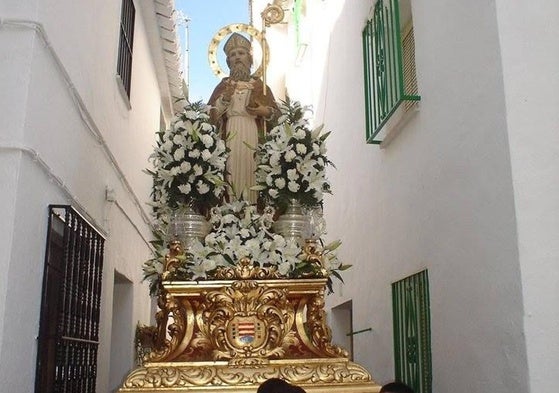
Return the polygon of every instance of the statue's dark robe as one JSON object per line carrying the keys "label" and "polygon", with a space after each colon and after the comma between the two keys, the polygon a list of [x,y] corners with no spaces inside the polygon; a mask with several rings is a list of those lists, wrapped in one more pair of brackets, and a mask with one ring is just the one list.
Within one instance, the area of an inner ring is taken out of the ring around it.
{"label": "statue's dark robe", "polygon": [[[273,108],[273,116],[269,119],[264,119],[259,117],[255,119],[259,133],[259,141],[264,138],[266,130],[271,127],[277,118],[279,110],[273,94],[270,88],[266,85],[266,95],[264,95],[263,88],[263,83],[261,79],[253,77],[250,79],[254,83],[254,87],[252,91],[249,106],[255,106],[258,104]],[[222,137],[226,140],[227,135],[225,135],[227,116],[226,112],[219,116],[216,110],[212,109],[210,112],[210,122],[215,125],[222,133]],[[213,107],[218,98],[224,93],[230,78],[226,77],[216,86],[207,104]]]}

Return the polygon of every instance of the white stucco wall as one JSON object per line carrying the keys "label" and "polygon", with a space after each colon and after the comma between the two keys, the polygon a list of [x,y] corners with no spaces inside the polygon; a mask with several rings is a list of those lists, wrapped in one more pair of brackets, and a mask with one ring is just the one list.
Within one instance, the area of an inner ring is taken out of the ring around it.
{"label": "white stucco wall", "polygon": [[498,0],[497,4],[500,44],[502,53],[508,128],[518,229],[518,244],[523,286],[524,319],[531,392],[556,391],[557,371],[559,367],[559,263],[559,130],[559,100],[557,93],[559,86],[559,53],[556,49],[556,38],[559,32],[555,17],[559,12],[559,3],[552,1],[541,1],[529,3],[518,3],[512,8],[508,2]]}
{"label": "white stucco wall", "polygon": [[[0,200],[6,211],[0,234],[2,247],[0,291],[0,386],[9,392],[28,392],[34,390],[36,351],[47,223],[48,204],[75,204],[107,236],[104,262],[97,392],[108,391],[114,274],[115,270],[133,282],[134,299],[131,326],[138,321],[149,324],[151,309],[147,286],[141,283],[141,265],[150,255],[148,243],[150,231],[141,212],[146,213],[152,179],[142,173],[154,143],[154,132],[159,128],[161,97],[140,5],[136,4],[136,16],[130,109],[123,98],[116,81],[116,61],[120,15],[120,2],[107,1],[90,3],[85,2],[41,0],[37,3],[8,1],[0,7],[3,25],[0,29],[1,66],[0,123],[3,131],[0,137],[0,156],[3,193]],[[29,20],[32,27],[41,24],[53,50],[68,75],[66,79],[37,33],[31,27],[15,27],[12,19]],[[69,82],[83,102],[83,115],[91,117],[90,126],[98,130],[106,144],[106,149],[88,128],[78,109]],[[105,198],[106,187],[114,190],[115,202],[108,202]],[[134,331],[129,332],[129,344],[131,348]],[[119,173],[109,157],[114,157]],[[127,181],[134,193],[125,186]]]}
{"label": "white stucco wall", "polygon": [[[313,98],[317,122],[333,132],[328,141],[329,156],[338,168],[329,172],[334,195],[326,198],[325,213],[331,239],[342,238],[341,258],[355,266],[344,274],[345,285],[338,285],[328,302],[331,307],[353,299],[353,329],[359,330],[371,327],[372,331],[354,336],[354,358],[367,367],[378,382],[383,383],[394,378],[393,360],[391,283],[427,268],[430,282],[433,385],[433,392],[507,391],[520,393],[528,391],[529,381],[524,334],[523,287],[517,241],[515,199],[509,149],[507,115],[495,2],[412,2],[415,33],[417,74],[421,99],[420,110],[385,150],[365,142],[361,32],[373,2],[316,1],[316,18],[310,55],[302,66],[313,78],[288,77],[288,91],[294,97]],[[327,58],[325,63],[312,61]]]}
{"label": "white stucco wall", "polygon": [[[6,115],[0,116],[0,145],[7,145],[11,140],[21,138],[25,115],[21,103],[27,101],[27,87],[29,83],[29,75],[30,57],[33,35],[30,31],[25,34],[9,32],[1,32],[0,37],[0,49],[11,47],[11,40],[18,36],[20,45],[11,51],[11,56],[1,56],[0,61],[0,69],[6,70],[0,73],[0,90],[14,92],[11,96],[0,94],[0,107]],[[0,154],[0,184],[4,191],[0,193],[0,204],[5,208],[3,223],[0,227],[0,247],[3,251],[0,255],[0,268],[4,273],[9,269],[11,258],[11,247],[13,236],[12,228],[16,219],[15,211],[16,193],[7,191],[16,189],[18,178],[21,152],[10,149],[1,149]],[[0,274],[0,299],[5,299],[9,283],[7,274]],[[0,318],[0,337],[3,336],[5,318]],[[5,302],[0,301],[0,316],[5,314]],[[3,340],[0,340],[0,352],[2,354]]]}

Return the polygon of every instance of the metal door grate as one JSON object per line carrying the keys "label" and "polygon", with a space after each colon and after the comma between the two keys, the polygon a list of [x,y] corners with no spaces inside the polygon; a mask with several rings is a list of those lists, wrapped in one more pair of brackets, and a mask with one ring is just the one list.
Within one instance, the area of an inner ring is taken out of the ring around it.
{"label": "metal door grate", "polygon": [[96,380],[102,271],[104,244],[104,238],[82,217],[71,206],[51,205],[49,209],[49,220],[39,335],[36,384],[35,392],[56,392],[94,393]]}
{"label": "metal door grate", "polygon": [[426,270],[392,284],[394,336],[395,370],[396,380],[406,383],[412,387],[416,393],[430,393],[432,382],[430,322],[428,274]]}

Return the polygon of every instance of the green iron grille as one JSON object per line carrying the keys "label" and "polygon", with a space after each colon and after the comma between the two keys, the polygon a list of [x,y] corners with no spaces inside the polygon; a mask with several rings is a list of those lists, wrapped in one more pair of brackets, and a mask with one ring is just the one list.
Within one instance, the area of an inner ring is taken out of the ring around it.
{"label": "green iron grille", "polygon": [[406,383],[413,388],[416,393],[431,393],[432,385],[431,350],[428,274],[426,270],[392,284],[393,306],[394,340],[395,372],[396,380]]}
{"label": "green iron grille", "polygon": [[378,144],[382,142],[379,134],[385,124],[402,102],[411,101],[420,101],[420,96],[405,91],[406,84],[404,72],[404,67],[400,21],[399,0],[378,0],[375,6],[373,18],[368,20],[362,34],[364,69],[364,79],[366,114],[366,137],[368,143]]}

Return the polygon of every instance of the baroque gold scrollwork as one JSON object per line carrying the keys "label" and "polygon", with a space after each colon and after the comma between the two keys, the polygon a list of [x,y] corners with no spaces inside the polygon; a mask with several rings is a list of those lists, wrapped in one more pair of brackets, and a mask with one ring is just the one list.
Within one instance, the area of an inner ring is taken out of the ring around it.
{"label": "baroque gold scrollwork", "polygon": [[255,362],[259,364],[265,363],[267,359],[280,357],[285,351],[282,345],[284,339],[291,335],[290,330],[294,320],[294,310],[287,297],[287,290],[283,288],[269,288],[251,280],[235,281],[231,286],[207,293],[197,318],[198,326],[203,335],[209,339],[214,349],[213,354],[213,360],[225,359],[231,360],[232,364],[250,364]]}
{"label": "baroque gold scrollwork", "polygon": [[328,273],[323,264],[323,253],[316,240],[307,239],[302,249],[302,258],[313,265],[314,268],[315,269],[302,277],[327,277]]}
{"label": "baroque gold scrollwork", "polygon": [[314,296],[310,300],[307,306],[307,325],[309,329],[311,341],[314,346],[320,350],[320,354],[324,356],[337,357],[348,357],[348,351],[331,343],[332,337],[331,331],[327,324],[326,317],[326,313],[324,309],[325,304],[324,299],[324,289],[322,289]]}
{"label": "baroque gold scrollwork", "polygon": [[167,279],[174,274],[177,269],[182,263],[180,256],[184,256],[184,250],[180,241],[178,240],[171,240],[169,247],[169,253],[165,257],[165,262],[164,271],[162,275],[163,280]]}
{"label": "baroque gold scrollwork", "polygon": [[262,267],[254,266],[252,262],[249,258],[244,257],[240,259],[239,263],[232,267],[222,267],[218,268],[215,274],[215,278],[228,280],[235,279],[261,279],[278,278],[279,276],[276,266],[266,267]]}
{"label": "baroque gold scrollwork", "polygon": [[165,388],[191,386],[203,386],[211,383],[215,379],[216,371],[213,367],[179,367],[159,366],[157,367],[146,367],[138,369],[129,375],[124,384],[124,388]]}
{"label": "baroque gold scrollwork", "polygon": [[302,386],[315,393],[334,391],[361,393],[377,393],[379,388],[365,369],[349,360],[346,351],[331,343],[331,331],[327,325],[324,305],[325,279],[277,280],[259,280],[242,279],[234,281],[220,281],[164,283],[159,303],[161,309],[158,313],[156,339],[163,342],[145,357],[143,365],[129,375],[119,393],[129,393],[189,391],[193,393],[211,393],[221,386],[232,392],[246,393],[247,387],[254,388],[268,378],[277,377]]}
{"label": "baroque gold scrollwork", "polygon": [[297,384],[314,383],[331,383],[362,382],[366,382],[371,380],[370,374],[362,367],[352,362],[348,362],[324,363],[320,364],[312,363],[304,365],[299,365],[287,366],[281,370],[283,378]]}
{"label": "baroque gold scrollwork", "polygon": [[245,386],[249,384],[257,385],[269,378],[274,377],[281,378],[296,384],[329,384],[333,386],[337,383],[366,383],[371,382],[371,376],[363,367],[352,362],[337,361],[329,363],[311,361],[297,364],[279,364],[251,367],[253,368],[233,367],[226,365],[222,366],[213,364],[207,365],[178,365],[172,366],[168,364],[162,365],[153,364],[152,366],[139,368],[130,374],[123,385],[124,389],[159,389],[163,388],[176,389],[189,389],[211,385],[216,386]]}
{"label": "baroque gold scrollwork", "polygon": [[[187,330],[187,321],[188,307],[180,303],[174,296],[163,290],[158,300],[158,305],[160,309],[156,314],[157,333],[156,336],[156,347],[148,356],[148,361],[155,361],[170,360],[169,358],[177,349],[180,343],[184,341]],[[169,317],[173,319],[169,324]],[[168,333],[169,338],[166,338]]]}

